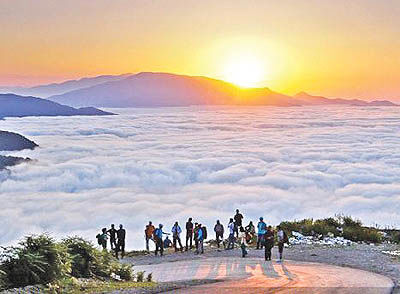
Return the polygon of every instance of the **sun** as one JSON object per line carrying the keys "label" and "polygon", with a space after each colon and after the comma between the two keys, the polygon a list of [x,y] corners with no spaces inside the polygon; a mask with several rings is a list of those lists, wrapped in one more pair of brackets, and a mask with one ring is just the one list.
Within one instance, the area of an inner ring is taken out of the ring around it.
{"label": "sun", "polygon": [[241,87],[257,87],[264,78],[265,73],[264,68],[262,63],[259,59],[254,56],[238,56],[233,59],[229,60],[225,65],[224,70],[224,79]]}

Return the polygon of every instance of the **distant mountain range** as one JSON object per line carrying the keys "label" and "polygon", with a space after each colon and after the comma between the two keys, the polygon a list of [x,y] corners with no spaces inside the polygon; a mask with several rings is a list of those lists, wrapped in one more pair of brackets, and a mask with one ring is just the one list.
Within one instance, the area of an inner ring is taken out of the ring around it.
{"label": "distant mountain range", "polygon": [[89,87],[108,82],[120,80],[126,78],[131,74],[123,74],[121,75],[104,75],[95,77],[78,79],[79,80],[71,80],[60,83],[55,83],[30,87],[0,87],[0,93],[11,93],[24,96],[32,96],[42,98],[47,98],[54,95],[58,95],[66,93],[75,90]]}
{"label": "distant mountain range", "polygon": [[90,107],[80,108],[78,109],[51,101],[44,99],[33,97],[27,97],[10,94],[0,94],[0,118],[5,117],[14,117],[37,116],[57,116],[94,115],[112,115],[112,113],[103,111],[96,108]]}
{"label": "distant mountain range", "polygon": [[268,88],[241,88],[223,81],[205,77],[180,75],[165,73],[142,72],[137,74],[128,74],[116,76],[105,76],[84,79],[62,83],[35,87],[29,89],[45,89],[48,96],[51,88],[52,93],[59,93],[48,97],[51,101],[75,107],[86,107],[90,106],[99,107],[152,107],[175,106],[206,105],[241,105],[286,106],[325,105],[377,106],[398,106],[387,100],[368,102],[356,99],[351,100],[339,98],[334,99],[317,96],[313,96],[303,92],[293,96],[284,95],[273,91]]}
{"label": "distant mountain range", "polygon": [[[0,151],[18,151],[26,149],[33,149],[39,146],[36,143],[30,140],[19,134],[5,131],[0,131]],[[15,165],[25,161],[29,161],[31,159],[26,158],[10,156],[6,156],[0,155],[0,170],[1,170],[9,166]]]}

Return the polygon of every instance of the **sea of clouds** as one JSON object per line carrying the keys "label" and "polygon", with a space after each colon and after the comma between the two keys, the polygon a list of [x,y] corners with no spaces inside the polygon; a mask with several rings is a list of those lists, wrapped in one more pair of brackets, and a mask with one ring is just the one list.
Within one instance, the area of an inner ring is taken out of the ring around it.
{"label": "sea of clouds", "polygon": [[245,223],[263,215],[268,224],[277,225],[280,221],[312,217],[328,217],[340,212],[360,218],[367,225],[400,226],[400,108],[348,107],[296,107],[290,108],[268,107],[191,107],[186,108],[128,109],[113,109],[119,116],[91,117],[45,117],[11,118],[0,121],[0,129],[21,133],[41,145],[38,149],[11,153],[13,155],[33,158],[33,162],[16,166],[0,173],[0,220],[0,245],[13,244],[24,235],[30,233],[50,232],[58,238],[68,235],[80,235],[94,241],[98,230],[111,224],[124,224],[127,229],[127,248],[143,248],[143,228],[150,219],[156,224],[163,223],[169,231],[176,219],[183,225],[189,216],[208,226],[211,231],[216,219],[220,219],[225,225],[237,207],[245,214]]}

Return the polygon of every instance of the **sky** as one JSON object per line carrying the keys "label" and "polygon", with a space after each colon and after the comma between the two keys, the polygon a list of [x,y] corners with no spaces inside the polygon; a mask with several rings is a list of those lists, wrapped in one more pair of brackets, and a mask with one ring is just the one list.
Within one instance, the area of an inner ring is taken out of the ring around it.
{"label": "sky", "polygon": [[163,223],[168,232],[177,220],[182,226],[189,216],[211,229],[218,218],[225,226],[237,207],[243,212],[245,224],[262,216],[268,224],[278,225],[281,221],[308,218],[323,218],[340,214],[350,215],[362,220],[363,224],[400,227],[400,155],[398,142],[400,120],[397,108],[356,107],[332,106],[328,107],[206,107],[135,109],[112,109],[118,116],[37,117],[9,118],[0,121],[0,128],[22,134],[38,144],[40,148],[5,154],[32,158],[32,162],[14,166],[8,171],[0,171],[1,210],[0,245],[14,244],[25,234],[48,232],[59,238],[69,235],[77,235],[93,241],[100,228],[122,223],[127,228],[127,248],[144,248],[143,229],[149,220],[156,224]]}
{"label": "sky", "polygon": [[218,1],[176,0],[145,1],[127,0],[65,1],[43,0],[0,0],[0,37],[2,41],[0,48],[0,85],[32,85],[88,76],[154,71],[207,76],[232,81],[251,79],[247,84],[253,86],[267,86],[282,93],[291,94],[301,91],[332,97],[400,100],[400,2],[396,0],[335,0],[282,0],[278,1],[266,0],[222,0]]}

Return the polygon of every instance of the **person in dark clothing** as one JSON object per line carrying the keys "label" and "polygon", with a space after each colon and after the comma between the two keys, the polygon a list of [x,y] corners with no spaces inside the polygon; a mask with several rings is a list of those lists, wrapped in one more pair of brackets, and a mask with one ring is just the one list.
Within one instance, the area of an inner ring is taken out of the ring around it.
{"label": "person in dark clothing", "polygon": [[186,223],[186,243],[185,250],[188,251],[190,247],[190,251],[192,249],[193,235],[193,231],[194,227],[193,225],[192,218],[189,218],[187,222]]}
{"label": "person in dark clothing", "polygon": [[237,239],[239,236],[239,230],[242,226],[243,215],[239,212],[239,209],[236,209],[236,213],[234,217],[234,224],[235,226],[234,231],[236,234]]}
{"label": "person in dark clothing", "polygon": [[106,250],[107,246],[107,238],[108,240],[107,229],[105,228],[103,228],[101,234],[99,234],[95,237],[98,239],[98,244],[102,246],[103,250]]}
{"label": "person in dark clothing", "polygon": [[271,251],[274,245],[274,233],[271,226],[268,226],[267,230],[264,237],[265,247],[265,259],[266,261],[271,260]]}
{"label": "person in dark clothing", "polygon": [[164,247],[164,249],[167,248],[171,247],[172,242],[171,241],[168,236],[164,239],[163,243]]}
{"label": "person in dark clothing", "polygon": [[220,248],[220,242],[223,241],[224,228],[222,224],[221,224],[219,220],[218,219],[214,228],[214,233],[215,231],[216,237],[217,247]]}
{"label": "person in dark clothing", "polygon": [[111,250],[116,250],[117,246],[116,237],[117,230],[115,229],[115,225],[113,224],[111,224],[111,229],[107,231],[108,235],[109,233],[110,239]]}
{"label": "person in dark clothing", "polygon": [[118,253],[121,252],[121,257],[123,260],[125,253],[125,241],[126,233],[125,229],[124,229],[122,224],[120,224],[119,229],[117,232],[117,245],[116,256],[118,259]]}

